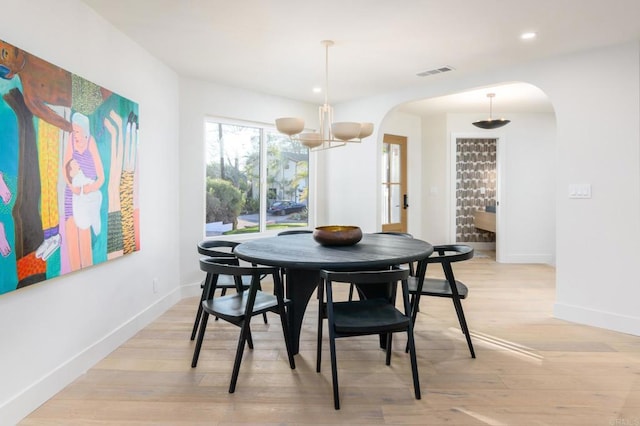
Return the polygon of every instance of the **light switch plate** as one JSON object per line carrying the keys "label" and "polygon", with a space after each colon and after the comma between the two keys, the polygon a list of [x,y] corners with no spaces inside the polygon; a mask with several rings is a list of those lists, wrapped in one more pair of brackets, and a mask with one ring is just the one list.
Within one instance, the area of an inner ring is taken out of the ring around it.
{"label": "light switch plate", "polygon": [[568,190],[569,194],[569,198],[578,199],[587,199],[591,198],[591,184],[570,184]]}

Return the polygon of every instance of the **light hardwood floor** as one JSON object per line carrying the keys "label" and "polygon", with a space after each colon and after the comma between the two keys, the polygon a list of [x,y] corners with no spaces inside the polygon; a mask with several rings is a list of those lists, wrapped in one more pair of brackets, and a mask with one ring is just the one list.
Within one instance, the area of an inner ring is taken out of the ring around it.
{"label": "light hardwood floor", "polygon": [[246,351],[235,394],[226,393],[239,329],[222,322],[210,322],[197,369],[190,366],[194,343],[189,338],[197,302],[196,297],[183,300],[22,421],[21,425],[134,425],[341,424],[500,425],[640,425],[640,338],[552,318],[555,290],[554,268],[544,265],[497,264],[490,258],[476,258],[455,265],[456,276],[470,287],[470,297],[463,302],[478,358],[471,359],[449,299],[424,298],[415,328],[423,399],[414,400],[408,356],[403,352],[405,338],[396,336],[391,367],[386,366],[375,336],[337,341],[341,404],[341,411],[333,410],[328,344],[324,344],[323,373],[315,373],[316,304],[312,298],[303,327],[300,354],[296,356],[297,370],[289,370],[278,318],[272,315],[267,326],[257,316],[252,324],[255,349]]}

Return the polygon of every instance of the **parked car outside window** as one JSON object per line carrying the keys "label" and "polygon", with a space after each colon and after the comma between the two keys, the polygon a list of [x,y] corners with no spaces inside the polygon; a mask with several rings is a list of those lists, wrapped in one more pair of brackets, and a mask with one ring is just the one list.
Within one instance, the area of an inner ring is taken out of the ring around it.
{"label": "parked car outside window", "polygon": [[275,201],[268,210],[268,213],[274,215],[284,215],[292,213],[299,212],[306,210],[307,206],[304,204],[291,201],[286,201]]}

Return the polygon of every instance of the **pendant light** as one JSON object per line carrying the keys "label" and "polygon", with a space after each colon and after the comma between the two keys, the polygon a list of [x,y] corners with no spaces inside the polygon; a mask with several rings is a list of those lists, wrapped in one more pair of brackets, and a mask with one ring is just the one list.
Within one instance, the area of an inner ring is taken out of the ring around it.
{"label": "pendant light", "polygon": [[495,96],[495,93],[489,93],[486,95],[490,100],[490,112],[488,120],[482,120],[471,123],[477,127],[484,129],[494,129],[502,127],[511,122],[508,120],[503,118],[497,119],[492,119],[492,101]]}
{"label": "pendant light", "polygon": [[279,118],[275,120],[276,127],[278,131],[291,137],[310,149],[319,150],[342,146],[348,143],[359,142],[373,133],[373,123],[349,122],[333,122],[333,109],[329,103],[328,64],[328,53],[329,47],[333,46],[334,42],[330,40],[325,40],[320,43],[325,47],[325,98],[324,105],[319,107],[319,128],[318,132],[308,132],[302,133],[305,124],[304,119],[295,117],[289,117]]}

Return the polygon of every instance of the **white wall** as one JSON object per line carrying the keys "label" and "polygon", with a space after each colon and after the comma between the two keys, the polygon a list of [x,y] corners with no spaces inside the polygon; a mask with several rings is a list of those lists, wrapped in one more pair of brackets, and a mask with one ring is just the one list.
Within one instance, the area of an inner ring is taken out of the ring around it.
{"label": "white wall", "polygon": [[424,214],[422,218],[424,234],[422,238],[435,244],[453,243],[450,239],[450,230],[452,226],[454,214],[451,210],[451,183],[449,139],[447,132],[447,114],[437,114],[422,118],[423,138],[423,155],[421,159],[423,164],[423,179],[421,183],[422,201]]}
{"label": "white wall", "polygon": [[503,131],[504,137],[500,139],[501,160],[502,164],[501,181],[500,215],[501,229],[504,238],[500,238],[502,261],[512,263],[542,263],[555,264],[556,242],[556,187],[557,175],[556,152],[556,130],[555,114],[510,114],[511,123]]}
{"label": "white wall", "polygon": [[[0,296],[0,425],[12,425],[101,359],[179,299],[178,259],[176,255],[178,215],[178,80],[173,72],[114,30],[79,0],[4,2],[0,16],[1,39],[139,103],[141,251],[77,272],[40,283]],[[152,279],[159,277],[158,293],[153,292]]]}
{"label": "white wall", "polygon": [[[558,240],[557,301],[554,312],[557,317],[640,335],[640,319],[637,302],[640,297],[636,267],[639,257],[640,219],[640,119],[640,51],[638,42],[565,58],[556,62],[555,67],[541,81],[541,87],[550,95],[556,109],[558,126],[558,145],[557,228]],[[588,183],[592,184],[593,198],[586,200],[568,199],[568,185],[573,183]]]}
{"label": "white wall", "polygon": [[[640,42],[633,42],[474,75],[467,74],[457,79],[435,79],[421,87],[381,95],[340,106],[340,112],[356,113],[379,123],[386,112],[405,102],[459,92],[474,88],[517,81],[534,84],[550,96],[556,115],[556,225],[557,299],[553,313],[559,318],[640,335],[640,318],[637,308],[640,292],[635,271],[640,249],[636,243],[640,238]],[[359,175],[349,174],[349,192],[357,187],[361,197],[349,197],[327,190],[329,204],[340,205],[341,211],[370,211],[380,203],[376,182],[377,171],[372,168],[361,168]],[[377,146],[363,145],[360,150],[343,151],[339,162],[343,167],[364,160],[368,163],[375,157]],[[570,183],[591,183],[594,197],[586,200],[569,199],[567,189]],[[339,188],[345,176],[337,173],[326,177],[324,184],[330,188]],[[513,250],[522,250],[529,242],[526,234],[515,245]],[[423,232],[431,237],[431,231],[424,226]],[[527,151],[515,153],[520,157],[526,157]],[[363,198],[369,202],[360,204]]]}

